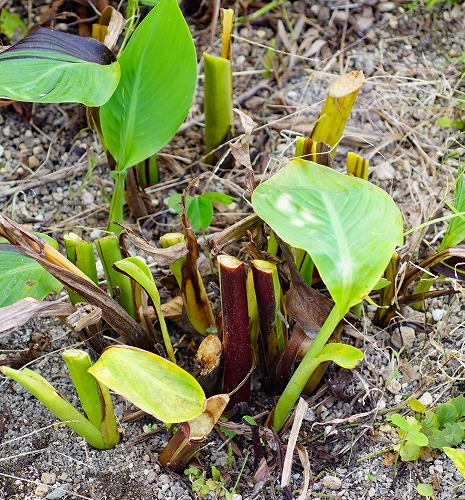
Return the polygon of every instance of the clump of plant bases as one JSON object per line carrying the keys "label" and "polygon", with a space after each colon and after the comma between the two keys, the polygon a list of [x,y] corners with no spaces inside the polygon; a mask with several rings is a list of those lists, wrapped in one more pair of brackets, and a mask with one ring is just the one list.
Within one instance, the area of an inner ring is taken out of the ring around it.
{"label": "clump of plant bases", "polygon": [[[343,341],[342,325],[346,318],[357,322],[364,300],[379,306],[373,322],[386,327],[402,304],[410,303],[421,309],[421,299],[438,295],[401,250],[404,240],[402,215],[390,195],[368,181],[368,160],[350,152],[344,174],[332,168],[333,157],[349,115],[365,78],[359,70],[335,79],[312,133],[297,140],[295,158],[257,186],[248,147],[255,125],[244,113],[238,112],[245,133],[229,145],[232,156],[244,167],[244,184],[254,213],[206,241],[206,229],[213,223],[214,205],[230,205],[235,198],[215,191],[197,192],[203,176],[194,179],[183,192],[172,195],[165,203],[180,216],[179,232],[162,234],[157,242],[148,242],[123,224],[124,189],[140,189],[127,181],[135,165],[144,186],[158,180],[156,153],[171,139],[188,112],[196,86],[197,62],[192,36],[175,0],[160,0],[139,25],[129,22],[117,57],[112,51],[123,23],[111,9],[102,15],[95,30],[105,43],[40,28],[0,55],[0,94],[11,99],[40,102],[79,102],[88,106],[88,118],[102,141],[115,183],[110,206],[108,233],[92,242],[71,232],[64,236],[65,257],[54,240],[34,233],[0,214],[0,279],[8,293],[0,291],[0,331],[12,330],[36,315],[60,317],[97,359],[93,364],[85,350],[67,350],[63,355],[84,413],[77,410],[35,371],[2,366],[0,372],[24,386],[55,415],[96,449],[109,449],[121,442],[109,390],[123,396],[144,412],[169,425],[169,438],[158,459],[164,467],[183,471],[214,431],[233,437],[240,430],[252,439],[258,472],[266,465],[261,438],[264,434],[280,454],[279,439],[300,396],[315,393],[330,363],[353,370],[364,358],[364,351]],[[457,464],[464,458],[451,448],[464,440],[465,397],[459,396],[429,412],[416,399],[409,402],[416,416],[391,415],[390,420],[400,438],[394,449],[402,461],[418,460],[424,448],[443,449]],[[222,57],[205,54],[205,158],[213,163],[215,151],[233,134],[231,52],[232,11],[223,12]],[[463,171],[458,170],[452,219],[438,252],[423,262],[420,269],[456,269],[464,251],[454,248],[464,238],[463,210],[464,206]],[[238,487],[213,466],[210,479],[194,465],[184,470],[200,497],[211,493],[230,499]],[[269,408],[262,427],[249,417],[238,423],[224,422],[224,415],[238,420],[249,411],[253,376],[269,399]],[[209,253],[214,285],[208,287],[198,265],[201,253],[196,231],[201,231]],[[145,262],[128,251],[130,247],[153,258],[158,269],[173,277],[162,281]],[[69,304],[42,299],[64,287],[69,294]],[[299,402],[291,434],[295,445],[303,410]],[[189,353],[173,340],[178,332],[189,338]],[[242,241],[241,252],[226,254],[228,242]],[[97,255],[105,276],[105,287],[100,287],[97,276]],[[289,469],[282,477],[283,488],[289,493]],[[427,485],[419,484],[418,494],[428,494]],[[170,296],[159,292],[168,280]],[[400,264],[407,262],[407,271],[400,277]]]}

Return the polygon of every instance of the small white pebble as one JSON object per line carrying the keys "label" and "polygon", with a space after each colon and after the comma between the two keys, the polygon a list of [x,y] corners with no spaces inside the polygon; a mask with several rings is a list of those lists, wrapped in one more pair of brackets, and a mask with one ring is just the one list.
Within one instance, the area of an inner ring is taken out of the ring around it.
{"label": "small white pebble", "polygon": [[338,477],[330,475],[326,475],[322,480],[323,484],[328,488],[332,490],[337,490],[341,489],[342,485],[342,482]]}
{"label": "small white pebble", "polygon": [[442,309],[433,309],[432,312],[432,317],[435,322],[438,322],[442,320],[444,316],[444,310]]}
{"label": "small white pebble", "polygon": [[429,392],[426,392],[418,399],[420,403],[421,403],[426,407],[430,406],[431,405],[433,401],[433,397],[432,396]]}

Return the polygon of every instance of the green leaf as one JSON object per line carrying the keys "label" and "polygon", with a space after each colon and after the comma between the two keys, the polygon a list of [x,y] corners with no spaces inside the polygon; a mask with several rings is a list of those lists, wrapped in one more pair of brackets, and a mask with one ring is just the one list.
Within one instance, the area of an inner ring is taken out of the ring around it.
{"label": "green leaf", "polygon": [[199,383],[186,371],[167,360],[157,355],[137,348],[125,346],[114,346],[105,350],[100,358],[89,370],[94,377],[115,392],[123,396],[143,410],[153,415],[164,422],[172,423],[191,420],[202,413],[205,405],[205,395]]}
{"label": "green leaf", "polygon": [[34,260],[19,253],[7,251],[0,251],[0,307],[10,305],[17,301],[27,297],[31,297],[41,300],[49,294],[53,292],[58,293],[64,286]]}
{"label": "green leaf", "polygon": [[225,205],[230,205],[236,199],[232,197],[223,193],[215,192],[207,192],[200,195],[207,198],[214,202]]}
{"label": "green leaf", "polygon": [[318,358],[319,362],[332,361],[338,365],[346,369],[353,369],[363,358],[363,353],[358,349],[350,345],[339,343],[329,343],[324,346]]}
{"label": "green leaf", "polygon": [[430,410],[428,410],[425,414],[425,415],[422,421],[422,424],[424,428],[437,429],[439,428],[439,424],[437,418],[436,413]]}
{"label": "green leaf", "polygon": [[15,45],[0,53],[0,97],[21,101],[52,103],[61,102],[79,102],[89,106],[100,106],[108,100],[117,86],[120,75],[119,64],[106,46],[96,40],[39,27]]}
{"label": "green leaf", "polygon": [[211,201],[206,196],[200,195],[193,198],[187,209],[187,215],[191,222],[194,230],[205,229],[209,227],[212,221],[213,217],[213,206]]}
{"label": "green leaf", "polygon": [[386,278],[381,277],[373,288],[373,292],[374,291],[382,289],[391,284],[391,281],[386,279]]}
{"label": "green leaf", "polygon": [[459,445],[463,440],[464,435],[464,431],[463,426],[456,422],[449,422],[445,424],[445,425],[442,431],[446,439],[450,445]]}
{"label": "green leaf", "polygon": [[[465,216],[457,216],[450,219],[446,232],[438,249],[440,251],[454,246],[462,242],[465,238]],[[463,174],[463,167],[459,166],[457,174],[456,183],[454,194],[454,200],[452,208],[454,213],[465,212],[465,188]]]}
{"label": "green leaf", "polygon": [[428,498],[433,496],[433,489],[431,485],[427,483],[419,483],[416,489],[418,494],[425,497],[429,497]]}
{"label": "green leaf", "polygon": [[457,410],[453,404],[449,403],[445,403],[439,405],[436,410],[437,420],[438,418],[438,423],[440,427],[445,425],[445,423],[450,422],[455,422],[458,414]]}
{"label": "green leaf", "polygon": [[390,421],[394,424],[394,425],[403,430],[407,432],[409,432],[411,428],[411,424],[408,422],[406,418],[399,414],[393,414],[386,419]]}
{"label": "green leaf", "polygon": [[212,465],[211,469],[212,477],[213,480],[218,482],[219,481],[221,480],[221,474],[219,470],[214,466]]}
{"label": "green leaf", "polygon": [[416,431],[409,431],[408,436],[408,440],[415,444],[419,446],[427,446],[429,441],[428,442],[428,437],[424,434],[420,432]]}
{"label": "green leaf", "polygon": [[451,444],[448,438],[447,434],[444,433],[443,430],[435,429],[425,429],[424,432],[428,439],[429,444],[428,445],[432,448],[441,449],[445,446],[447,446]]}
{"label": "green leaf", "polygon": [[[186,213],[190,221],[194,230],[209,228],[213,218],[213,208],[212,201],[226,205],[231,203],[235,199],[227,195],[223,195],[222,193],[210,192],[194,196],[186,196]],[[180,206],[182,195],[179,193],[175,193],[165,200],[165,203],[179,215],[182,213],[181,204]]]}
{"label": "green leaf", "polygon": [[129,257],[127,258],[116,262],[112,265],[115,269],[130,277],[140,285],[150,297],[158,318],[168,358],[175,364],[175,356],[163,314],[161,307],[160,295],[149,267],[139,259],[135,257]]}
{"label": "green leaf", "polygon": [[408,401],[409,408],[410,407],[414,412],[421,413],[426,413],[427,409],[425,407],[418,399],[412,398]]}
{"label": "green leaf", "polygon": [[127,168],[153,155],[165,145],[174,135],[186,116],[192,101],[196,84],[197,70],[196,53],[191,35],[176,0],[162,0],[151,11],[135,31],[119,60],[121,67],[121,78],[118,86],[111,98],[100,110],[101,127],[105,141],[120,170]]}
{"label": "green leaf", "polygon": [[465,452],[463,451],[448,447],[444,447],[443,450],[446,455],[452,460],[457,468],[464,478],[465,478]]}
{"label": "green leaf", "polygon": [[449,128],[453,125],[454,121],[450,118],[446,116],[442,116],[444,117],[440,117],[437,121],[437,125],[442,128]]}
{"label": "green leaf", "polygon": [[[182,193],[176,193],[165,199],[164,202],[166,204],[179,215],[181,215],[182,211],[181,204]],[[193,197],[190,196],[186,196],[186,207],[189,205]]]}
{"label": "green leaf", "polygon": [[25,36],[27,32],[27,28],[24,23],[19,16],[8,12],[5,8],[2,8],[0,14],[0,32],[4,34],[7,38],[11,39],[17,36],[21,38]]}
{"label": "green leaf", "polygon": [[460,417],[464,417],[465,415],[465,396],[461,395],[452,399],[449,403],[453,404],[457,411],[458,416]]}
{"label": "green leaf", "polygon": [[402,461],[413,461],[417,460],[420,456],[421,452],[421,447],[414,443],[409,441],[408,441],[402,445],[399,450],[399,454]]}
{"label": "green leaf", "polygon": [[253,193],[252,202],[256,213],[285,241],[294,247],[306,250],[310,255],[339,310],[344,312],[350,307],[360,302],[376,285],[387,266],[397,245],[402,245],[402,217],[391,197],[381,189],[362,179],[346,176],[324,166],[298,159],[294,159],[271,178],[257,187]]}
{"label": "green leaf", "polygon": [[90,445],[98,449],[105,449],[105,445],[100,431],[68,402],[47,380],[38,374],[26,368],[21,370],[16,370],[6,366],[1,366],[0,372],[16,381],[30,392],[55,415],[79,435],[85,438]]}

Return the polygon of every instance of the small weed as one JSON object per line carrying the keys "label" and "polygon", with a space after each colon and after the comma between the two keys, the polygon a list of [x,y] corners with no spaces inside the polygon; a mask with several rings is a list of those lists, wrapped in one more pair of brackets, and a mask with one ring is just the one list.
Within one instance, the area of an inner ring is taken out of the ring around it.
{"label": "small weed", "polygon": [[[419,459],[424,449],[440,449],[449,455],[448,451],[452,449],[452,453],[457,459],[457,452],[450,446],[459,446],[465,439],[465,397],[461,395],[437,406],[434,410],[427,410],[422,403],[415,399],[409,401],[410,408],[415,412],[414,416],[403,417],[399,414],[391,415],[388,419],[397,429],[400,440],[393,448],[398,454],[402,461],[414,461]],[[418,491],[422,496],[431,497],[426,485],[418,485],[423,492]],[[461,470],[457,464],[461,461],[453,459],[461,473],[465,471],[465,467]]]}
{"label": "small weed", "polygon": [[224,478],[219,470],[214,466],[211,467],[211,479],[206,479],[205,472],[201,472],[196,466],[190,466],[184,470],[184,475],[188,477],[192,484],[192,490],[202,498],[211,493],[215,494],[217,498],[224,498],[227,500],[231,500],[235,489],[228,490],[226,485],[230,478]]}
{"label": "small weed", "polygon": [[[209,192],[193,196],[186,196],[186,214],[191,222],[193,230],[205,229],[209,227],[213,219],[213,202],[224,205],[230,205],[234,200],[234,198],[225,194],[217,192]],[[165,203],[180,216],[182,211],[181,204],[182,193],[176,193],[165,200]]]}

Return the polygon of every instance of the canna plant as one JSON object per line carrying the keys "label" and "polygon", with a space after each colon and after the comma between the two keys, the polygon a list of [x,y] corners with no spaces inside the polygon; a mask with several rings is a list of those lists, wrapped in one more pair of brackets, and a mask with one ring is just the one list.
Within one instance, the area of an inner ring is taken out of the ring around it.
{"label": "canna plant", "polygon": [[213,160],[212,152],[223,143],[231,129],[233,122],[232,87],[232,70],[231,37],[234,15],[232,9],[221,9],[222,25],[223,23],[221,56],[219,57],[204,53],[204,65],[205,81],[204,98],[205,120],[205,143],[207,160],[210,164]]}
{"label": "canna plant", "polygon": [[[104,44],[96,40],[58,32],[41,27],[27,35],[23,40],[0,53],[0,96],[13,100],[50,103],[65,102],[79,102],[93,108],[100,107],[99,114],[91,113],[93,124],[98,130],[104,146],[115,162],[115,168],[111,173],[115,183],[110,206],[110,220],[120,224],[123,219],[124,189],[127,169],[152,156],[172,138],[187,114],[194,94],[197,75],[195,47],[187,25],[175,0],[160,0],[136,29],[118,59],[113,54]],[[118,224],[110,223],[109,230],[119,233],[122,229]]]}
{"label": "canna plant", "polygon": [[255,189],[252,200],[255,211],[272,229],[283,240],[294,247],[303,249],[309,254],[333,300],[334,305],[324,321],[297,369],[288,383],[273,412],[272,424],[278,431],[282,427],[293,405],[313,373],[322,362],[331,360],[345,367],[353,367],[363,357],[362,353],[354,348],[336,343],[326,344],[339,323],[349,310],[371,292],[381,277],[391,258],[395,247],[403,244],[401,214],[388,194],[377,187],[361,179],[345,176],[327,167],[296,159]]}
{"label": "canna plant", "polygon": [[16,381],[28,390],[64,423],[81,436],[93,447],[99,449],[110,449],[117,445],[120,440],[110,394],[108,388],[130,400],[142,409],[164,422],[169,423],[194,419],[203,413],[205,404],[205,396],[199,383],[183,369],[159,356],[139,349],[126,346],[114,346],[107,349],[93,366],[88,354],[76,349],[64,351],[63,355],[79,397],[83,409],[87,417],[78,411],[43,377],[29,369],[16,370],[7,366],[0,366],[0,372]]}
{"label": "canna plant", "polygon": [[[419,230],[434,223],[448,221],[448,225],[442,240],[437,250],[427,249],[425,258],[418,262],[413,263],[412,256],[416,243],[414,243],[394,254],[385,272],[385,277],[390,284],[380,291],[380,303],[382,307],[377,310],[373,320],[376,325],[386,327],[397,314],[399,308],[410,305],[416,309],[421,309],[425,300],[436,297],[455,294],[461,291],[455,286],[443,289],[429,290],[434,283],[447,278],[454,280],[464,280],[463,268],[464,250],[460,245],[465,238],[465,226],[464,222],[465,206],[465,193],[463,177],[463,170],[460,166],[457,173],[453,202],[444,201],[452,213],[443,217],[426,222],[415,228],[410,229],[406,234]],[[402,268],[406,268],[407,272],[400,272]]]}
{"label": "canna plant", "polygon": [[82,407],[87,417],[78,411],[44,378],[33,371],[26,368],[22,370],[16,370],[7,366],[0,366],[0,372],[4,375],[10,377],[28,390],[53,413],[80,436],[84,437],[91,446],[98,449],[111,449],[119,443],[120,439],[113,408],[111,397],[108,388],[98,382],[87,370],[92,366],[89,354],[72,348],[63,352],[63,356],[78,394]]}

